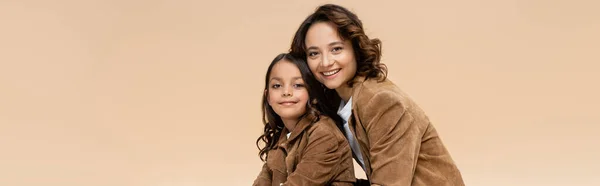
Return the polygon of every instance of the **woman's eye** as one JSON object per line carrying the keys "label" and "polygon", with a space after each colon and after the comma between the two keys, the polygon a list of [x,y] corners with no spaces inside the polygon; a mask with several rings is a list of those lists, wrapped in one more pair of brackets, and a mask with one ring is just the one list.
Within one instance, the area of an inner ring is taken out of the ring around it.
{"label": "woman's eye", "polygon": [[314,56],[318,54],[317,52],[310,52],[309,51],[308,56]]}
{"label": "woman's eye", "polygon": [[334,52],[338,52],[342,50],[344,48],[340,47],[336,47],[331,50]]}

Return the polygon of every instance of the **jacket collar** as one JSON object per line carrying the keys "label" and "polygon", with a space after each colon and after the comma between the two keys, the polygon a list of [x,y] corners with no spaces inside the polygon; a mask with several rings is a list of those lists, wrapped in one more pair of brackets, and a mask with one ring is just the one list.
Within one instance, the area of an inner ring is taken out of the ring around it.
{"label": "jacket collar", "polygon": [[289,141],[293,141],[296,138],[305,130],[312,124],[312,118],[314,117],[309,116],[305,116],[307,117],[304,117],[299,121],[291,132],[291,133],[288,139],[287,134],[289,131],[288,129],[284,127],[283,131],[282,129],[282,134],[280,135],[279,140],[280,143]]}
{"label": "jacket collar", "polygon": [[290,141],[294,140],[296,138],[307,128],[312,124],[312,119],[314,118],[308,115],[304,117],[296,124],[296,125],[291,133],[290,137],[287,139]]}
{"label": "jacket collar", "polygon": [[[354,81],[352,89],[352,96],[354,99],[352,100],[354,100],[358,99],[358,95],[359,95],[361,90],[362,90],[363,83],[366,81],[366,77],[364,76],[359,76],[355,77],[353,81]],[[353,101],[352,104],[352,109],[355,110],[356,108],[356,101]]]}

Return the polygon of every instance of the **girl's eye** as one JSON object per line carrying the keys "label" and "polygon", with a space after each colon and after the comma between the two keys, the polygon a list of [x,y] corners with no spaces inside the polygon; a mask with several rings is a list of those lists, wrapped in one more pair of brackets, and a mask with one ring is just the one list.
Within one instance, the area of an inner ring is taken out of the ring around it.
{"label": "girl's eye", "polygon": [[281,85],[279,84],[274,84],[273,83],[272,88],[276,89],[281,87]]}
{"label": "girl's eye", "polygon": [[305,86],[304,84],[295,84],[294,87],[297,88],[301,88]]}

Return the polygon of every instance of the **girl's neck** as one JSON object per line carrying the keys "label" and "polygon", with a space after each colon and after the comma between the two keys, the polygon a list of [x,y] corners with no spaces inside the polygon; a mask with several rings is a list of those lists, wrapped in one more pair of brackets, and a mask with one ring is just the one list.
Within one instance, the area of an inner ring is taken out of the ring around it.
{"label": "girl's neck", "polygon": [[293,130],[297,124],[299,120],[300,119],[283,119],[282,117],[282,120],[284,124],[284,125],[289,132],[293,131]]}

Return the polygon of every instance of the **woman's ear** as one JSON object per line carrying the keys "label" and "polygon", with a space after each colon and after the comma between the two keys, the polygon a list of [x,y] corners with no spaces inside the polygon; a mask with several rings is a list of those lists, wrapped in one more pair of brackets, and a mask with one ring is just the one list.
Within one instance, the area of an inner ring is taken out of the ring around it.
{"label": "woman's ear", "polygon": [[314,106],[315,105],[318,103],[316,98],[313,98],[311,102]]}

